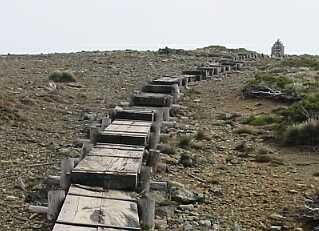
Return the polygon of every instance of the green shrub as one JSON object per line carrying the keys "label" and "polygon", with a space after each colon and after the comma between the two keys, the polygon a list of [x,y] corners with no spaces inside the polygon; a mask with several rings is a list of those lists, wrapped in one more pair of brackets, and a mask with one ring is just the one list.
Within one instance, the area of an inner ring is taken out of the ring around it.
{"label": "green shrub", "polygon": [[76,80],[74,74],[70,72],[64,71],[55,71],[49,75],[49,80],[56,82],[76,82]]}
{"label": "green shrub", "polygon": [[260,72],[255,75],[255,79],[248,82],[248,86],[253,86],[260,85],[265,86],[282,89],[286,89],[288,85],[292,84],[293,82],[292,80],[285,76],[274,74],[269,73],[265,72]]}
{"label": "green shrub", "polygon": [[192,137],[190,136],[184,135],[186,136],[181,136],[179,137],[179,141],[178,146],[182,148],[188,148],[190,145],[192,141]]}
{"label": "green shrub", "polygon": [[286,59],[282,60],[281,65],[281,66],[298,67],[306,67],[311,68],[315,70],[319,70],[319,59],[315,57],[309,56],[302,56],[298,57],[293,57]]}
{"label": "green shrub", "polygon": [[251,116],[243,121],[242,123],[257,126],[261,126],[274,123],[280,122],[280,118],[273,115],[258,115],[254,116]]}
{"label": "green shrub", "polygon": [[175,147],[168,144],[159,144],[157,147],[161,153],[166,154],[175,154],[176,152],[176,151]]}
{"label": "green shrub", "polygon": [[255,156],[255,161],[259,163],[268,163],[272,161],[272,157],[270,155],[264,154],[260,154]]}
{"label": "green shrub", "polygon": [[319,94],[312,94],[305,97],[305,98],[298,102],[292,105],[287,109],[282,111],[281,114],[285,117],[286,117],[288,123],[293,124],[291,123],[296,123],[305,121],[308,119],[318,115],[319,113]]}
{"label": "green shrub", "polygon": [[282,138],[285,145],[318,145],[319,143],[319,120],[318,120],[313,119],[302,122],[303,123],[293,125],[288,127],[282,135]]}

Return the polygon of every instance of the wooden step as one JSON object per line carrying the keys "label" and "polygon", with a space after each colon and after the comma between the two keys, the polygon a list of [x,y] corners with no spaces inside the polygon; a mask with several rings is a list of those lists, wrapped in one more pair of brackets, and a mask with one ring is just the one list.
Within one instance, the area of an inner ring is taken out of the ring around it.
{"label": "wooden step", "polygon": [[116,144],[116,146],[109,144],[105,144],[101,145],[96,145],[72,171],[71,176],[71,182],[74,183],[92,186],[98,186],[105,187],[109,189],[136,190],[138,185],[138,174],[140,173],[145,147],[129,145],[129,146]]}
{"label": "wooden step", "polygon": [[148,93],[139,93],[139,94],[132,96],[132,105],[135,106],[142,106],[161,107],[170,107],[171,105],[173,100],[172,96],[166,94]]}
{"label": "wooden step", "polygon": [[95,231],[136,230],[140,230],[137,201],[134,195],[126,192],[113,190],[105,191],[100,188],[90,188],[79,185],[72,185],[69,190],[55,225],[52,231]]}
{"label": "wooden step", "polygon": [[115,119],[119,119],[136,120],[153,121],[154,121],[155,115],[155,111],[153,110],[138,110],[122,109],[124,110],[120,110],[116,111]]}

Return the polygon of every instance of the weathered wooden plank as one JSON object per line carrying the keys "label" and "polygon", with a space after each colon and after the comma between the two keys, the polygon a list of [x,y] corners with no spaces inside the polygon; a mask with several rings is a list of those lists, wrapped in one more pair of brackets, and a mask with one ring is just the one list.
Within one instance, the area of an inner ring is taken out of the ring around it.
{"label": "weathered wooden plank", "polygon": [[102,187],[106,189],[122,190],[126,190],[135,191],[138,185],[137,181],[138,182],[136,174],[130,173],[126,173],[125,175],[117,173],[117,174],[113,173],[93,172],[84,172],[78,171],[80,172],[73,172],[71,176],[72,177],[72,181],[73,183],[95,187]]}
{"label": "weathered wooden plank", "polygon": [[116,190],[110,190],[106,191],[102,188],[96,187],[92,187],[81,185],[71,185],[71,186],[68,192],[68,195],[75,195],[93,197],[101,198],[118,200],[133,201],[133,202],[138,200],[135,197],[134,193],[127,192]]}
{"label": "weathered wooden plank", "polygon": [[61,224],[55,224],[53,230],[51,231],[98,231],[98,228],[93,227],[77,226]]}
{"label": "weathered wooden plank", "polygon": [[168,94],[173,95],[178,93],[173,85],[159,85],[150,84],[143,86],[142,91],[142,92],[151,93],[157,93]]}
{"label": "weathered wooden plank", "polygon": [[125,125],[117,124],[113,124],[109,126],[110,127],[101,132],[112,132],[129,133],[135,133],[148,134],[151,126],[137,126]]}
{"label": "weathered wooden plank", "polygon": [[173,98],[171,95],[156,93],[138,93],[140,94],[133,95],[132,98],[132,104],[136,106],[143,106],[162,107],[168,107],[172,104]]}
{"label": "weathered wooden plank", "polygon": [[131,150],[142,151],[146,148],[143,146],[133,145],[119,144],[115,144],[110,143],[106,144],[98,144],[95,146],[93,147],[96,149],[110,149],[127,150]]}
{"label": "weathered wooden plank", "polygon": [[68,195],[64,203],[56,223],[67,224],[74,224],[86,226],[100,226],[106,228],[109,226],[109,228],[123,228],[124,230],[127,228],[139,228],[139,219],[137,209],[137,204],[134,202],[99,198],[78,196],[72,195]]}
{"label": "weathered wooden plank", "polygon": [[116,148],[118,149],[102,148],[94,148],[89,152],[88,156],[102,156],[127,158],[138,158],[138,159],[143,157],[144,149],[132,149],[134,148],[129,149],[125,148],[126,149],[122,149]]}
{"label": "weathered wooden plank", "polygon": [[121,158],[117,157],[99,156],[88,156],[83,159],[73,171],[74,172],[80,172],[78,171],[88,172],[117,173],[121,174],[122,173],[135,173],[139,172],[140,166],[141,166],[142,158],[138,159],[132,158]]}
{"label": "weathered wooden plank", "polygon": [[126,229],[118,228],[107,228],[96,225],[86,226],[75,224],[69,223],[71,224],[62,224],[56,223],[52,231],[124,231],[141,230],[138,228],[130,228]]}
{"label": "weathered wooden plank", "polygon": [[100,133],[99,134],[97,138],[97,142],[102,143],[113,143],[120,144],[137,145],[144,146],[146,145],[148,140],[149,134],[143,133],[138,133],[120,132],[116,132],[104,131]]}
{"label": "weathered wooden plank", "polygon": [[105,187],[109,189],[120,189],[135,190],[137,186],[138,182],[138,174],[140,171],[142,163],[142,154],[140,151],[140,158],[117,157],[101,156],[91,156],[89,155],[84,158],[72,172],[71,177],[72,184],[74,183],[92,186],[98,186]]}
{"label": "weathered wooden plank", "polygon": [[169,85],[178,84],[180,86],[182,83],[181,78],[171,77],[161,77],[161,78],[153,80],[152,83],[152,84],[165,85]]}
{"label": "weathered wooden plank", "polygon": [[116,119],[124,119],[135,120],[150,121],[154,121],[155,112],[150,110],[143,110],[145,111],[139,110],[141,111],[133,110],[118,110],[120,111],[116,111],[115,118]]}
{"label": "weathered wooden plank", "polygon": [[127,120],[117,119],[112,122],[112,125],[122,125],[137,126],[150,127],[152,124],[152,122],[147,121],[131,120]]}

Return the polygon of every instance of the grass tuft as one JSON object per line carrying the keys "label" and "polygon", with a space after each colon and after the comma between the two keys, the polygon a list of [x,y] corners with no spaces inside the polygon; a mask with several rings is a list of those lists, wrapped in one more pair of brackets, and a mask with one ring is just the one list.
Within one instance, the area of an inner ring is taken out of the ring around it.
{"label": "grass tuft", "polygon": [[49,75],[49,80],[56,82],[76,82],[76,79],[73,73],[66,71],[55,71]]}
{"label": "grass tuft", "polygon": [[283,132],[282,137],[283,141],[285,145],[318,145],[319,143],[319,120],[313,119],[311,119],[304,122],[290,126]]}
{"label": "grass tuft", "polygon": [[188,148],[189,148],[189,147],[192,142],[192,138],[191,136],[183,135],[185,136],[181,136],[180,135],[179,140],[178,146],[185,149]]}

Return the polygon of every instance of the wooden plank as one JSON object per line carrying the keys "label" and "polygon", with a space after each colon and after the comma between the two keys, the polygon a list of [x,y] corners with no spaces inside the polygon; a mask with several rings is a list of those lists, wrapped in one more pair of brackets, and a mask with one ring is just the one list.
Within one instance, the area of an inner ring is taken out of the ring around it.
{"label": "wooden plank", "polygon": [[97,141],[99,143],[113,143],[120,144],[137,145],[144,146],[146,145],[148,140],[149,134],[143,133],[116,132],[104,131],[98,134]]}
{"label": "wooden plank", "polygon": [[163,77],[152,81],[152,84],[165,85],[169,85],[178,84],[180,87],[181,83],[181,78],[171,77]]}
{"label": "wooden plank", "polygon": [[[110,228],[106,227],[107,226],[103,224],[97,225],[81,225],[74,223],[70,222],[66,222],[62,224],[60,223],[55,224],[55,225],[52,231],[139,231],[142,229],[138,228]],[[105,226],[105,227],[101,227],[101,226]]]}
{"label": "wooden plank", "polygon": [[55,225],[52,231],[127,231],[131,229],[121,229],[107,228],[97,227],[99,228],[93,227],[82,226],[78,226],[63,224],[55,224]]}
{"label": "wooden plank", "polygon": [[132,98],[132,104],[136,106],[143,106],[162,107],[170,107],[170,106],[172,103],[173,98],[171,95],[156,93],[140,93],[136,95],[133,95]]}
{"label": "wooden plank", "polygon": [[53,230],[51,231],[98,231],[98,228],[93,227],[77,226],[61,224],[55,224]]}
{"label": "wooden plank", "polygon": [[70,188],[68,192],[68,195],[75,195],[92,197],[119,200],[131,201],[135,202],[137,201],[135,193],[116,190],[112,190],[104,191],[106,190],[100,187],[91,187],[83,185],[73,184]]}
{"label": "wooden plank", "polygon": [[177,94],[176,89],[172,86],[174,85],[163,85],[155,84],[157,85],[151,84],[150,84],[143,86],[142,91],[142,92],[151,93],[157,93],[168,94],[172,95]]}
{"label": "wooden plank", "polygon": [[57,223],[66,224],[74,224],[86,226],[99,226],[107,228],[109,225],[109,228],[123,228],[124,230],[127,228],[139,228],[139,221],[137,209],[137,205],[135,202],[116,200],[100,198],[89,197],[85,197],[72,195],[68,195],[62,207],[61,211],[57,220]]}
{"label": "wooden plank", "polygon": [[108,143],[110,144],[98,144],[95,146],[93,147],[96,149],[113,149],[117,150],[115,149],[122,150],[131,150],[142,151],[146,148],[143,146],[134,145],[118,144],[114,144]]}
{"label": "wooden plank", "polygon": [[150,127],[152,124],[152,122],[145,121],[131,120],[127,120],[117,119],[113,121],[112,124],[121,125],[139,126]]}
{"label": "wooden plank", "polygon": [[111,157],[105,156],[87,156],[79,163],[73,171],[74,172],[80,172],[78,171],[88,172],[117,173],[121,174],[122,173],[138,173],[141,165],[142,159],[128,158]]}
{"label": "wooden plank", "polygon": [[140,171],[142,163],[143,152],[139,151],[139,158],[120,157],[98,156],[92,156],[88,155],[82,160],[72,172],[71,177],[71,182],[73,183],[86,185],[93,186],[99,186],[104,187],[110,189],[118,189],[135,190],[138,184],[138,175]]}
{"label": "wooden plank", "polygon": [[88,154],[88,156],[102,156],[127,158],[138,158],[138,159],[143,157],[144,149],[117,149],[99,148],[93,148]]}
{"label": "wooden plank", "polygon": [[151,110],[143,110],[145,111],[139,110],[120,110],[116,112],[115,118],[118,119],[126,119],[135,120],[150,121],[154,121],[154,116],[155,112]]}

